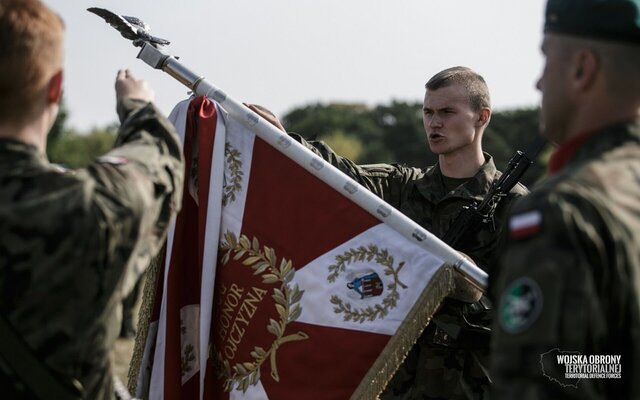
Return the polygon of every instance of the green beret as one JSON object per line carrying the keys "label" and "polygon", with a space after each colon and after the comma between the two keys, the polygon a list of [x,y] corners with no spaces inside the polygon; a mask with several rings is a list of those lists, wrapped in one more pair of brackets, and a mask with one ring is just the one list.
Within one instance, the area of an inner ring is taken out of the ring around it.
{"label": "green beret", "polygon": [[560,33],[613,41],[640,44],[640,0],[548,0],[545,15],[545,32]]}

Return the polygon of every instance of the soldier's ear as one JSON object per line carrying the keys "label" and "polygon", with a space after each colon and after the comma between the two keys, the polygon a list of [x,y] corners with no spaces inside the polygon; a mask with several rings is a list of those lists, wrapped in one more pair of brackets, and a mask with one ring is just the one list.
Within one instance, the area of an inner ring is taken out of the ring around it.
{"label": "soldier's ear", "polygon": [[490,119],[491,115],[491,109],[487,107],[482,107],[478,113],[478,118],[476,124],[477,127],[479,127],[487,125]]}
{"label": "soldier's ear", "polygon": [[584,90],[589,88],[594,82],[600,68],[600,64],[597,57],[592,50],[586,49],[579,51],[575,54],[572,65],[571,74],[573,85],[578,89]]}
{"label": "soldier's ear", "polygon": [[49,81],[47,89],[47,104],[59,103],[62,96],[63,88],[62,90],[63,75],[63,71],[61,70],[54,74],[53,76]]}

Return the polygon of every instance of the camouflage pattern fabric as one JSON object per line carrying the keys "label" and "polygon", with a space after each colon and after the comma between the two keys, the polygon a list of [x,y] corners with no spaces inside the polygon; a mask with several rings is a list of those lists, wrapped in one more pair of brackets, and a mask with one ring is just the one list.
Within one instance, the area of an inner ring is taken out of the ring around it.
{"label": "camouflage pattern fabric", "polygon": [[[446,299],[382,395],[381,399],[486,399],[488,384],[488,356],[490,316],[490,302],[484,297],[480,303],[467,304],[451,299]],[[290,135],[318,155],[354,179],[420,225],[440,238],[445,234],[462,208],[482,200],[490,189],[494,180],[500,177],[491,156],[485,153],[486,162],[477,174],[453,190],[447,190],[444,179],[437,164],[423,169],[390,164],[358,165],[338,155],[323,142],[308,142],[295,133]],[[474,243],[468,244],[466,252],[481,268],[490,273],[489,268],[495,263],[504,219],[512,200],[527,193],[525,186],[516,185],[509,196],[501,201],[495,215],[495,231],[489,223],[476,233]]]}
{"label": "camouflage pattern fabric", "polygon": [[[0,309],[37,355],[64,379],[80,381],[84,388],[84,397],[88,399],[114,399],[109,354],[120,330],[121,303],[159,249],[171,217],[180,207],[184,171],[181,147],[173,127],[153,105],[126,98],[118,107],[122,124],[113,150],[84,169],[64,170],[51,164],[35,147],[10,139],[0,139],[0,286],[1,290]],[[1,387],[2,398],[21,398],[11,387]],[[0,365],[0,376],[6,375],[6,367]]]}
{"label": "camouflage pattern fabric", "polygon": [[[575,151],[562,170],[513,207],[508,245],[500,262],[501,272],[496,279],[494,291],[500,301],[494,324],[492,371],[494,382],[493,399],[640,399],[640,252],[640,119],[629,123],[612,126],[590,135]],[[594,379],[566,380],[565,371],[542,370],[541,355],[553,350],[585,355],[621,355],[621,379]]]}

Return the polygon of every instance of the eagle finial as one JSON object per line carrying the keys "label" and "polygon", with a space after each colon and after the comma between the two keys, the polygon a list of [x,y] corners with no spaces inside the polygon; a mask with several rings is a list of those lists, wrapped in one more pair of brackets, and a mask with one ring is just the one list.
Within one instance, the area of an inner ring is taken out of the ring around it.
{"label": "eagle finial", "polygon": [[133,41],[134,46],[142,46],[142,44],[146,42],[151,44],[156,47],[170,44],[170,42],[164,39],[153,36],[149,34],[149,25],[138,18],[127,16],[122,16],[105,9],[93,7],[86,10],[101,17],[110,25],[120,32],[121,35],[126,38]]}

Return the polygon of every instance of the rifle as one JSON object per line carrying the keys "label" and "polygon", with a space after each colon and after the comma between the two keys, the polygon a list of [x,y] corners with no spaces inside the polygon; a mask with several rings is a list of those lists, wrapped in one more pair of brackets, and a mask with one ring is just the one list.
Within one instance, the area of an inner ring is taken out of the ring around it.
{"label": "rifle", "polygon": [[537,136],[533,143],[529,146],[525,152],[518,150],[515,155],[511,158],[505,171],[498,180],[494,182],[489,192],[480,203],[475,203],[470,206],[466,206],[457,216],[451,226],[442,239],[446,243],[455,249],[462,251],[467,250],[468,243],[472,243],[471,236],[481,228],[482,224],[492,224],[492,231],[495,230],[495,226],[494,215],[501,199],[507,196],[513,187],[517,184],[533,162],[533,160],[546,143],[546,140],[540,136]]}

